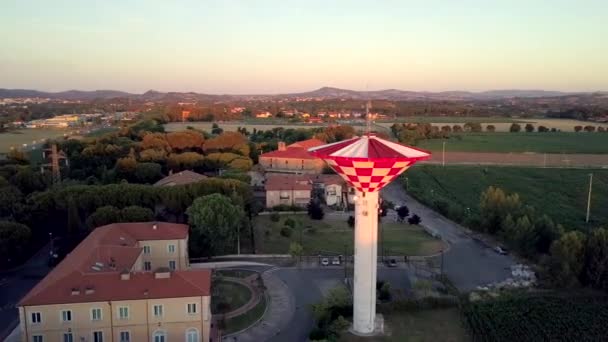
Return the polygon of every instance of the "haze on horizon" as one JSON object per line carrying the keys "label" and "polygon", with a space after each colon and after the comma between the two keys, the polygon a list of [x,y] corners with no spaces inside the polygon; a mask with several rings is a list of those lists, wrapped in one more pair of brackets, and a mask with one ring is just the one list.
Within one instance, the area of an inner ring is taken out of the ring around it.
{"label": "haze on horizon", "polygon": [[246,1],[146,0],[93,2],[73,0],[4,0],[0,5],[0,88],[23,88],[49,91],[111,89],[140,93],[148,90],[243,94],[281,93],[307,91],[325,86],[362,90],[395,89],[423,91],[515,89],[538,89],[572,91],[608,90],[608,0],[569,1],[565,0],[429,1]]}

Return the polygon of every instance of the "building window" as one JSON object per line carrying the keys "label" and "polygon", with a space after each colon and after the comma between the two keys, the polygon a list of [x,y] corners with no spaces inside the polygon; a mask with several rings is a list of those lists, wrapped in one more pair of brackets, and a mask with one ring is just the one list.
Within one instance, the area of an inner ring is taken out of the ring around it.
{"label": "building window", "polygon": [[280,194],[280,199],[289,199],[289,192],[285,191],[281,191]]}
{"label": "building window", "polygon": [[128,331],[121,331],[119,337],[120,335],[120,339],[119,342],[129,342],[131,341],[130,336],[130,332]]}
{"label": "building window", "polygon": [[32,313],[31,314],[31,323],[34,324],[40,324],[42,322],[41,317],[41,313],[39,312],[34,312]]}
{"label": "building window", "polygon": [[32,342],[43,342],[43,335],[33,335],[32,338]]}
{"label": "building window", "polygon": [[151,270],[151,262],[147,261],[145,261],[144,264],[144,270],[149,271]]}
{"label": "building window", "polygon": [[174,244],[169,244],[168,247],[168,253],[175,253],[176,247]]}
{"label": "building window", "polygon": [[119,319],[125,320],[129,318],[129,308],[125,306],[123,306],[118,308],[118,313]]}
{"label": "building window", "polygon": [[92,308],[91,311],[91,320],[96,321],[102,320],[102,312],[101,308]]}
{"label": "building window", "polygon": [[94,331],[93,334],[93,342],[103,342],[103,332],[101,331]]}
{"label": "building window", "polygon": [[65,310],[61,311],[61,316],[62,322],[71,322],[72,320],[72,311],[70,310]]}
{"label": "building window", "polygon": [[163,305],[159,304],[155,304],[153,307],[153,312],[155,317],[162,317],[163,315]]}
{"label": "building window", "polygon": [[63,342],[73,342],[73,334],[70,332],[66,333],[63,333]]}
{"label": "building window", "polygon": [[155,331],[153,335],[153,341],[156,342],[166,342],[166,332],[161,330],[157,330],[159,331]]}
{"label": "building window", "polygon": [[176,268],[176,262],[174,260],[170,260],[169,263],[169,269],[171,270],[175,270]]}
{"label": "building window", "polygon": [[198,330],[194,328],[191,328],[186,331],[186,342],[199,342],[198,331]]}
{"label": "building window", "polygon": [[188,304],[187,305],[187,313],[191,315],[197,314],[197,307],[196,303],[190,303]]}
{"label": "building window", "polygon": [[143,247],[143,253],[146,254],[151,254],[151,246],[145,245]]}

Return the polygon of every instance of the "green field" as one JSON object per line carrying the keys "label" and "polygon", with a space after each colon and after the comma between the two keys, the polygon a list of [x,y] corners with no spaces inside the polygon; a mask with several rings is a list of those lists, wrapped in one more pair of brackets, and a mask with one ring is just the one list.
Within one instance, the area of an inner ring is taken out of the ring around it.
{"label": "green field", "polygon": [[444,309],[426,310],[414,312],[392,312],[384,315],[386,336],[380,337],[359,337],[345,332],[340,340],[342,342],[388,342],[433,342],[437,341],[446,342],[462,342],[470,340],[461,324],[459,312],[455,307],[451,309]]}
{"label": "green field", "polygon": [[[591,227],[608,224],[608,170],[554,169],[510,167],[448,166],[444,167],[427,165],[420,165],[409,170],[407,174],[410,194],[429,205],[442,201],[448,203],[450,207],[449,217],[463,217],[477,213],[481,192],[491,186],[498,186],[509,192],[518,192],[524,203],[534,206],[538,212],[546,214],[569,229]],[[585,218],[590,172],[594,173],[594,178],[591,207],[591,221],[589,225],[585,224]]]}
{"label": "green field", "polygon": [[227,319],[226,319],[225,323],[225,327],[222,332],[224,334],[228,334],[240,331],[245,329],[249,327],[255,323],[263,316],[266,309],[267,301],[265,296],[262,296],[260,300],[257,305],[250,310],[241,315]]}
{"label": "green field", "polygon": [[608,324],[608,302],[605,297],[585,295],[580,296],[569,294],[561,295],[552,294],[536,295],[507,296],[492,300],[475,302],[465,305],[463,309],[464,322],[475,341],[528,341],[532,342],[541,341],[606,341],[606,328]]}
{"label": "green field", "polygon": [[0,133],[0,152],[8,152],[12,147],[20,149],[23,144],[32,144],[35,140],[38,144],[41,139],[48,139],[63,136],[64,134],[69,132],[69,130],[55,129],[19,129]]}
{"label": "green field", "polygon": [[[255,223],[257,252],[269,254],[288,254],[290,242],[300,242],[299,230],[293,230],[293,234],[288,238],[280,235],[281,228],[285,226],[285,219],[290,218],[300,220],[304,229],[302,235],[302,241],[305,255],[316,255],[322,252],[333,252],[339,254],[343,254],[346,246],[348,254],[352,252],[353,240],[353,229],[349,228],[344,217],[344,220],[326,218],[320,221],[312,220],[306,215],[296,215],[292,216],[282,215],[279,222],[272,222],[269,215],[257,216]],[[422,228],[402,223],[389,222],[388,218],[386,223],[381,223],[381,231],[384,235],[384,246],[386,254],[401,255],[427,255],[437,253],[443,248],[442,242],[428,235]],[[379,246],[378,252],[381,253]]]}
{"label": "green field", "polygon": [[574,153],[603,154],[608,153],[608,133],[576,133],[554,132],[540,133],[536,132],[530,133],[507,133],[497,132],[495,133],[476,133],[454,134],[448,139],[434,139],[421,141],[417,146],[421,148],[433,151],[442,151],[442,142],[446,142],[446,152],[499,152],[503,153],[514,152],[559,153]]}

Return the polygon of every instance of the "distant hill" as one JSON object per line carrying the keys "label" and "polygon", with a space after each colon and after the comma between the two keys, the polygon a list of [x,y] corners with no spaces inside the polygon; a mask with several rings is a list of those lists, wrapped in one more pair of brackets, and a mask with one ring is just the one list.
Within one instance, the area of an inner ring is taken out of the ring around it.
{"label": "distant hill", "polygon": [[323,87],[313,91],[298,93],[255,95],[226,95],[204,94],[192,92],[162,92],[150,90],[142,94],[136,94],[112,90],[102,90],[88,91],[72,90],[60,92],[46,92],[23,89],[0,89],[0,98],[36,97],[71,100],[85,100],[123,98],[128,97],[148,101],[173,101],[184,102],[200,100],[264,100],[282,98],[289,98],[308,97],[329,99],[330,98],[343,98],[364,100],[369,99],[375,100],[380,99],[399,101],[416,100],[458,101],[467,100],[489,100],[511,98],[526,98],[549,97],[586,94],[580,93],[539,90],[495,90],[479,92],[458,91],[430,92],[407,91],[395,89],[368,91],[360,91],[330,87]]}

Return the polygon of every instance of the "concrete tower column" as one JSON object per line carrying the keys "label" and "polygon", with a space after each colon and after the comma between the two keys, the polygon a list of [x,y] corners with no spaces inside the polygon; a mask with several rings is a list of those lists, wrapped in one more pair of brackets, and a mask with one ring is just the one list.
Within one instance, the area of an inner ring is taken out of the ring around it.
{"label": "concrete tower column", "polygon": [[378,222],[378,217],[379,197],[378,192],[365,193],[357,191],[355,205],[354,271],[353,292],[353,332],[361,334],[370,334],[374,332],[374,327],[376,312],[376,282],[377,260]]}

